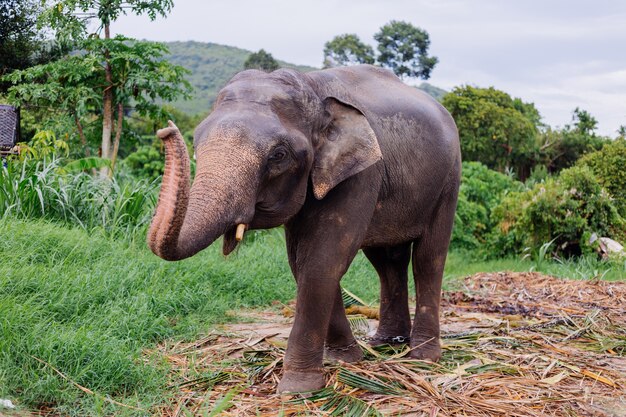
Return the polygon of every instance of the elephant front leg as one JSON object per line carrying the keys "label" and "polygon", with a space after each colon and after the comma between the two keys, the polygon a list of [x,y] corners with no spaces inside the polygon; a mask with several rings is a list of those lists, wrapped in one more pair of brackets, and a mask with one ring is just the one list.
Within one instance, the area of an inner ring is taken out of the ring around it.
{"label": "elephant front leg", "polygon": [[332,277],[325,278],[321,277],[299,276],[297,280],[298,291],[297,295],[295,320],[290,335],[284,361],[284,373],[277,389],[278,393],[291,392],[304,392],[317,390],[325,387],[325,381],[323,373],[323,357],[325,340],[332,312],[338,278]]}
{"label": "elephant front leg", "polygon": [[337,346],[352,342],[353,338],[349,329],[339,294],[339,283],[354,258],[362,243],[374,210],[377,194],[364,191],[376,189],[380,182],[374,169],[369,174],[351,178],[341,183],[321,201],[313,199],[309,200],[303,209],[285,227],[287,248],[290,265],[295,276],[297,284],[296,314],[284,361],[284,374],[277,388],[278,392],[304,392],[323,388],[325,384],[322,368],[325,342],[328,336],[329,345]]}

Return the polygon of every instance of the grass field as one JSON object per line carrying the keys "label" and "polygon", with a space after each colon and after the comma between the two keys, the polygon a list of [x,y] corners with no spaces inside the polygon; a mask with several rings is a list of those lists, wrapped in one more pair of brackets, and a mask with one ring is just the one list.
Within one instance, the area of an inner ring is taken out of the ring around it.
{"label": "grass field", "polygon": [[[225,259],[218,244],[190,259],[177,263],[168,263],[152,255],[143,242],[143,235],[118,241],[100,235],[40,221],[20,221],[4,218],[0,223],[0,398],[10,399],[24,409],[53,408],[64,415],[143,415],[140,411],[113,405],[103,400],[105,396],[132,406],[150,409],[164,400],[168,391],[166,379],[168,367],[162,360],[141,353],[164,340],[191,340],[210,331],[215,324],[235,320],[238,309],[268,306],[275,300],[286,302],[295,296],[295,287],[286,259],[283,234],[280,230],[248,234],[245,244],[233,255]],[[587,259],[576,262],[537,262],[511,259],[485,262],[470,262],[467,255],[452,252],[447,265],[445,284],[449,289],[461,284],[460,278],[474,272],[536,270],[557,276],[585,279],[602,276],[605,280],[625,278],[626,265],[606,264]],[[369,302],[376,302],[379,287],[373,269],[360,253],[341,284]],[[84,394],[73,382],[94,391],[95,395]]]}

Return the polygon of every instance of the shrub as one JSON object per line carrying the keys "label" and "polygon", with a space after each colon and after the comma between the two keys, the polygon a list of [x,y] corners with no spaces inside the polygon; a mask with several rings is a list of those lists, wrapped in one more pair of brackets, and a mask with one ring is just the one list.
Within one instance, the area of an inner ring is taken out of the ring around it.
{"label": "shrub", "polygon": [[549,179],[544,183],[537,184],[530,190],[508,194],[495,210],[493,220],[498,223],[490,238],[491,253],[496,256],[512,253],[521,253],[527,248],[537,248],[546,242],[554,241],[556,253],[567,256],[577,256],[589,250],[588,237],[594,232],[600,235],[619,239],[626,234],[626,223],[618,213],[613,201],[609,194],[601,185],[588,167],[574,167],[562,171],[556,179]]}
{"label": "shrub", "polygon": [[597,178],[599,183],[615,198],[615,203],[622,217],[626,217],[626,139],[621,138],[607,144],[600,150],[586,155],[579,161],[579,165],[588,166],[593,172]]}
{"label": "shrub", "polygon": [[130,170],[131,174],[137,178],[152,180],[159,178],[163,174],[165,163],[164,153],[154,145],[145,145],[140,147],[134,152],[130,154],[123,160],[123,164]]}
{"label": "shrub", "polygon": [[5,168],[0,168],[0,217],[11,216],[24,219],[41,218],[78,226],[88,231],[99,229],[112,236],[134,236],[138,230],[143,230],[149,222],[156,200],[156,186],[155,182],[126,180],[102,179],[82,172],[76,173],[65,173],[59,159],[53,159],[49,161],[41,161],[34,163],[24,163],[13,161]]}
{"label": "shrub", "polygon": [[488,232],[495,226],[491,220],[491,212],[500,202],[504,195],[510,191],[516,191],[522,189],[522,184],[508,176],[492,170],[478,162],[464,162],[455,222],[452,238],[452,246],[456,248],[475,249],[481,246],[485,242]]}

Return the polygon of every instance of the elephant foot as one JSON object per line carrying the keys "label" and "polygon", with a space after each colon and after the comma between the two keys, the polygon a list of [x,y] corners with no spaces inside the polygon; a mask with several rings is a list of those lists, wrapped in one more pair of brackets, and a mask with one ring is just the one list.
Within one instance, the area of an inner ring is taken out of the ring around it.
{"label": "elephant foot", "polygon": [[374,347],[384,345],[399,345],[409,343],[411,337],[407,336],[393,335],[389,335],[385,333],[376,333],[368,342],[369,345]]}
{"label": "elephant foot", "polygon": [[360,362],[363,358],[363,353],[356,341],[355,341],[345,346],[325,346],[324,357],[325,359],[331,362],[335,362],[340,361],[350,363]]}
{"label": "elephant foot", "polygon": [[321,370],[304,371],[286,370],[277,388],[277,393],[281,394],[294,393],[301,393],[319,390],[325,387],[325,380],[324,375]]}
{"label": "elephant foot", "polygon": [[425,337],[417,338],[411,338],[411,345],[412,349],[409,354],[410,358],[434,362],[438,362],[442,355],[441,345],[439,338],[431,337],[433,338],[423,338]]}

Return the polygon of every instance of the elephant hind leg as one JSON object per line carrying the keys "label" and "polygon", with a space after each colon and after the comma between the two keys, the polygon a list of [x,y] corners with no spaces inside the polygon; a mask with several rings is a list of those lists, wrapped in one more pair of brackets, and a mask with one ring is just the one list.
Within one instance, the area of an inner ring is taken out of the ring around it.
{"label": "elephant hind leg", "polygon": [[363,251],[378,273],[381,282],[380,299],[380,318],[378,330],[370,342],[373,345],[392,343],[393,338],[398,337],[408,340],[411,330],[411,323],[408,304],[408,289],[407,284],[411,242],[391,247],[377,247],[365,248]]}

